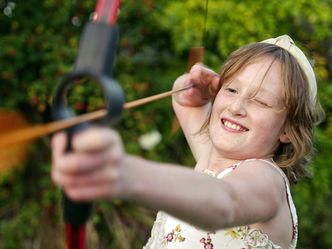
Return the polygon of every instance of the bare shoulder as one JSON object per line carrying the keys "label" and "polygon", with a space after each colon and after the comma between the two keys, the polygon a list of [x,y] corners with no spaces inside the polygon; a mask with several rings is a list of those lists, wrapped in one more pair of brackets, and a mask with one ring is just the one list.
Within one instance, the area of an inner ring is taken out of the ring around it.
{"label": "bare shoulder", "polygon": [[251,193],[251,196],[266,198],[276,204],[283,202],[285,190],[285,180],[282,174],[281,170],[279,170],[277,165],[273,165],[272,162],[267,161],[263,160],[248,160],[240,163],[236,169],[232,173],[227,176],[223,178],[223,180],[244,193]]}
{"label": "bare shoulder", "polygon": [[243,205],[245,203],[246,211],[243,211],[239,208],[237,212],[239,217],[245,217],[250,216],[253,218],[246,221],[252,226],[262,231],[269,236],[270,239],[280,245],[284,245],[283,248],[287,248],[292,241],[293,225],[292,216],[289,208],[289,200],[287,199],[286,188],[287,181],[285,176],[280,168],[272,162],[263,160],[251,160],[249,161],[243,161],[229,176],[224,179],[230,183],[233,182],[233,189],[236,189],[236,200]]}
{"label": "bare shoulder", "polygon": [[258,159],[254,159],[252,160],[246,160],[241,162],[233,173],[238,176],[250,176],[250,179],[254,179],[259,180],[263,182],[269,182],[269,184],[273,183],[282,186],[286,183],[285,182],[284,177],[282,171],[275,163],[265,160]]}
{"label": "bare shoulder", "polygon": [[[286,202],[285,195],[285,185],[283,177],[274,166],[263,160],[253,160],[251,161],[244,161],[235,169],[232,172],[221,179],[222,188],[227,192],[229,197],[228,202],[232,211],[232,225],[242,225],[259,223],[263,224],[278,217]],[[220,200],[221,202],[225,200]]]}

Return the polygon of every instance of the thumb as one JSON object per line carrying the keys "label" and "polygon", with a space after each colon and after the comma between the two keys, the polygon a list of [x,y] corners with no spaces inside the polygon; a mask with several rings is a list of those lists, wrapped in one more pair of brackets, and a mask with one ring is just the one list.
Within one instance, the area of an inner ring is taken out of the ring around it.
{"label": "thumb", "polygon": [[75,151],[82,152],[92,152],[101,151],[106,149],[112,146],[116,146],[120,144],[121,144],[121,139],[118,133],[115,131],[106,127],[93,127],[81,132],[81,133],[76,134],[73,138],[73,147]]}

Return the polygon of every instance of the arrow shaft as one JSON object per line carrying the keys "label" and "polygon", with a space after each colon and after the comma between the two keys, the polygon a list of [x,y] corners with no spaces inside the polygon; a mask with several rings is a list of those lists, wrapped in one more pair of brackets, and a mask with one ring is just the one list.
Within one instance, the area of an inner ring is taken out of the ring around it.
{"label": "arrow shaft", "polygon": [[[0,143],[0,149],[11,145],[28,141],[61,130],[77,125],[81,123],[87,122],[103,118],[107,115],[107,110],[105,109],[95,111],[68,119],[56,121],[41,125],[36,125],[31,127],[25,128],[11,132],[1,136]],[[175,93],[192,88],[192,84],[181,89],[173,90],[155,95],[140,99],[125,103],[123,107],[125,109],[129,109],[143,105],[154,101],[168,97]]]}

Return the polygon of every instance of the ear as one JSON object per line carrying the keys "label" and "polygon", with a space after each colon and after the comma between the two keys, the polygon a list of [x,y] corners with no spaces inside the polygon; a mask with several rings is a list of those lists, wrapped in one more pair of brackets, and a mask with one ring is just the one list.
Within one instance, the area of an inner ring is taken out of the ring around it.
{"label": "ear", "polygon": [[280,136],[279,140],[280,140],[281,143],[286,143],[284,144],[289,143],[291,142],[286,131],[284,131]]}

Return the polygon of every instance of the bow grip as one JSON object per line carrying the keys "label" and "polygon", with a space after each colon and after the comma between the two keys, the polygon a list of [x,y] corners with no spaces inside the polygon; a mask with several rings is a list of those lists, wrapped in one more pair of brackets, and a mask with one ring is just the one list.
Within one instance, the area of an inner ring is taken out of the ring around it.
{"label": "bow grip", "polygon": [[[107,107],[107,114],[106,119],[109,124],[113,124],[119,120],[123,109],[124,99],[124,95],[122,90],[118,84],[112,79],[104,75],[98,74],[91,70],[79,70],[66,74],[54,97],[52,108],[52,115],[55,120],[67,119],[75,116],[72,110],[67,105],[67,98],[68,90],[72,87],[76,80],[87,77],[91,78],[101,86]],[[64,218],[66,223],[70,223],[74,226],[80,226],[86,222],[90,214],[92,207],[92,203],[82,202],[73,202],[64,194],[63,202],[64,210]],[[68,128],[67,130],[68,142],[67,147],[67,151],[72,151],[71,139],[74,134],[92,126],[90,125],[92,124],[84,123]]]}

